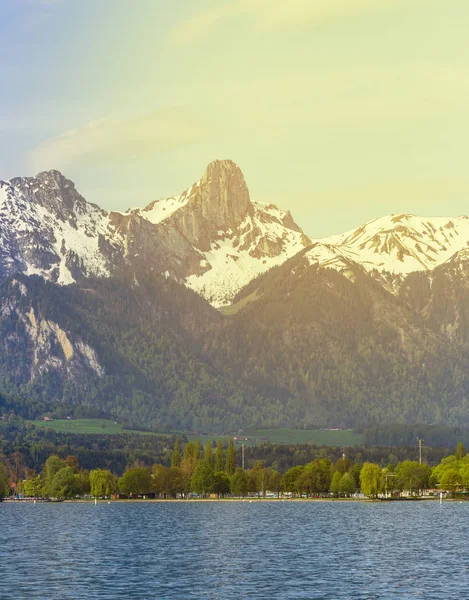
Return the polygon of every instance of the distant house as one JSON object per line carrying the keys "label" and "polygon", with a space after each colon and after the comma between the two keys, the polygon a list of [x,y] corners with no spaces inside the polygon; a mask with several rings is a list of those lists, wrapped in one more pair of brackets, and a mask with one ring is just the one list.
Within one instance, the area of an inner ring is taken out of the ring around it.
{"label": "distant house", "polygon": [[44,416],[43,420],[46,422],[49,422],[53,420],[54,419],[49,418],[51,417]]}

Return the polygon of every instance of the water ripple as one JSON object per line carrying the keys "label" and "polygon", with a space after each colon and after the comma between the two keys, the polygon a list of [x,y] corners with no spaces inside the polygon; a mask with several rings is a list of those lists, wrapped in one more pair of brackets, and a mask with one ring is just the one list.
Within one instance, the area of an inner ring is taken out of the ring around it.
{"label": "water ripple", "polygon": [[250,503],[246,502],[176,503],[150,504],[0,504],[0,600],[21,599],[73,600],[86,599],[106,600],[155,598],[159,600],[189,598],[217,600],[233,599],[382,600],[453,599],[466,597],[469,581],[468,537],[469,531],[469,504],[447,503],[440,507],[437,502],[376,504],[370,503]]}

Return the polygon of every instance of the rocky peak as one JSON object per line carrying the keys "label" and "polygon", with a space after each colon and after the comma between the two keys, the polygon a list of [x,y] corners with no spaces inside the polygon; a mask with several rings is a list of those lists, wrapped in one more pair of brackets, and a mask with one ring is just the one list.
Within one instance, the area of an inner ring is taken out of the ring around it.
{"label": "rocky peak", "polygon": [[88,204],[84,198],[78,193],[73,182],[65,177],[58,170],[52,170],[39,173],[36,177],[18,177],[11,180],[11,184],[18,190],[23,197],[33,202],[42,206],[63,219],[73,218],[78,214],[84,213],[87,209]]}
{"label": "rocky peak", "polygon": [[203,215],[211,219],[218,227],[223,227],[230,222],[243,220],[248,213],[253,210],[247,185],[240,168],[231,160],[215,160],[208,165],[198,187],[196,189],[196,198],[201,203]]}
{"label": "rocky peak", "polygon": [[232,160],[215,160],[208,165],[201,180],[192,186],[188,193],[188,201],[184,206],[172,215],[171,221],[187,238],[196,248],[205,251],[210,249],[211,241],[216,238],[219,232],[235,231],[246,218],[254,213],[254,209],[244,177],[239,167]]}

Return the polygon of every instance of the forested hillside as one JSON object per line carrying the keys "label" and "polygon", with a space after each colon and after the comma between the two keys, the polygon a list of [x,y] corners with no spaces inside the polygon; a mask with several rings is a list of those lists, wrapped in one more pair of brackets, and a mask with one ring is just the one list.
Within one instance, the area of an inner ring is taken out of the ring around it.
{"label": "forested hillside", "polygon": [[1,291],[3,298],[3,317],[0,321],[0,373],[4,407],[31,419],[61,405],[71,410],[78,405],[90,406],[102,413],[132,423],[147,425],[158,431],[174,428],[185,430],[215,428],[220,430],[257,423],[276,425],[280,420],[291,424],[301,418],[292,404],[291,411],[274,398],[269,402],[264,392],[248,382],[236,382],[223,368],[215,369],[206,355],[201,338],[209,328],[216,328],[223,317],[198,295],[171,280],[145,272],[131,273],[127,277],[89,280],[84,286],[59,287],[38,277],[18,277],[6,283]]}
{"label": "forested hillside", "polygon": [[406,291],[407,297],[391,294],[357,266],[351,265],[347,273],[311,266],[301,254],[252,282],[236,298],[230,316],[210,339],[210,352],[217,364],[224,365],[231,375],[245,381],[252,381],[275,397],[294,398],[295,405],[303,414],[303,423],[326,426],[352,427],[373,423],[440,423],[469,424],[469,356],[465,338],[450,337],[435,322],[435,312],[445,305],[448,313],[452,301],[442,295],[431,295],[434,308],[430,316],[407,301],[409,294],[417,303],[419,290]]}

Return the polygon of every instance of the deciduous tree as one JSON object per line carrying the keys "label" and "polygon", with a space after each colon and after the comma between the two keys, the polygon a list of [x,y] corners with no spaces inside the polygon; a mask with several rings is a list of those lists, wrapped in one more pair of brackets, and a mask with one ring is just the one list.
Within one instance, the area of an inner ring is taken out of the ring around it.
{"label": "deciduous tree", "polygon": [[330,487],[331,492],[335,494],[339,494],[340,492],[340,482],[342,478],[342,473],[339,471],[335,471],[334,475],[333,475]]}
{"label": "deciduous tree", "polygon": [[207,463],[211,466],[213,467],[213,457],[212,442],[213,441],[209,440],[206,443],[204,453],[204,458]]}
{"label": "deciduous tree", "polygon": [[236,496],[240,497],[244,497],[248,492],[249,480],[246,472],[238,467],[233,474],[230,479],[230,483],[231,493]]}
{"label": "deciduous tree", "polygon": [[227,474],[231,477],[234,473],[236,468],[236,450],[234,445],[234,441],[230,437],[226,453],[226,465],[225,470]]}
{"label": "deciduous tree", "polygon": [[191,484],[191,488],[196,494],[200,494],[204,497],[212,492],[214,484],[214,475],[212,466],[205,460],[201,460],[197,465],[193,474]]}
{"label": "deciduous tree", "polygon": [[90,490],[92,495],[96,497],[106,497],[110,496],[115,492],[116,486],[116,479],[112,473],[108,470],[100,469],[96,469],[91,471],[89,475],[90,483]]}
{"label": "deciduous tree", "polygon": [[220,438],[217,442],[215,460],[215,472],[219,472],[224,471],[224,459],[223,444],[221,439]]}
{"label": "deciduous tree", "polygon": [[59,470],[54,476],[49,491],[51,497],[60,498],[70,498],[76,496],[79,492],[79,490],[75,474],[72,467],[68,466]]}
{"label": "deciduous tree", "polygon": [[369,462],[365,462],[360,473],[360,484],[362,493],[372,498],[377,498],[381,490],[382,479],[381,472],[381,468],[377,465]]}
{"label": "deciduous tree", "polygon": [[9,480],[7,469],[3,463],[0,463],[0,499],[7,497],[10,493]]}
{"label": "deciduous tree", "polygon": [[151,477],[148,469],[144,467],[134,467],[127,470],[121,478],[119,479],[118,484],[119,489],[125,494],[131,496],[136,496],[149,493],[151,486]]}
{"label": "deciduous tree", "polygon": [[174,446],[171,461],[171,467],[175,467],[179,468],[181,464],[181,456],[179,444],[178,440],[176,440],[174,444]]}
{"label": "deciduous tree", "polygon": [[339,484],[339,490],[338,490],[340,494],[346,497],[350,496],[355,493],[356,489],[356,485],[355,480],[353,476],[350,472],[346,472],[341,478]]}

